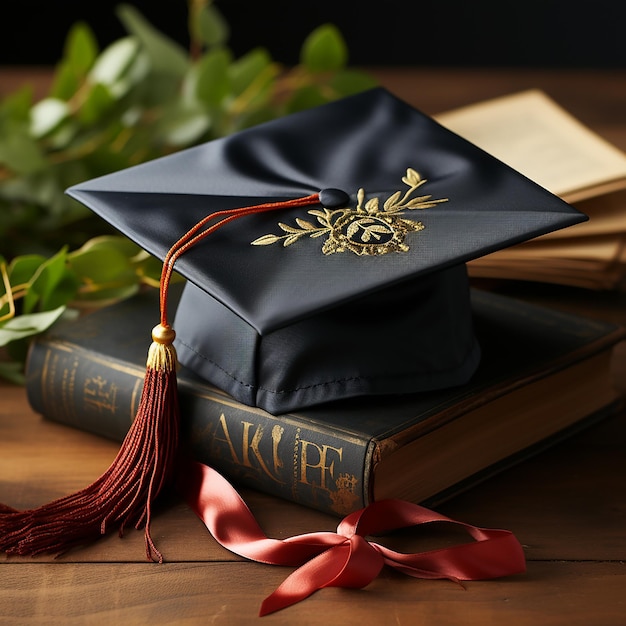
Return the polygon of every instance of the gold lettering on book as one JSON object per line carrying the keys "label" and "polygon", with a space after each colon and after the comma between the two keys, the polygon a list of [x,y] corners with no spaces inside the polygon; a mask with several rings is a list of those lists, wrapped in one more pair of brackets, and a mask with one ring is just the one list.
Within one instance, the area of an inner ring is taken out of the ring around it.
{"label": "gold lettering on book", "polygon": [[340,514],[347,514],[354,510],[359,500],[359,496],[356,493],[357,486],[359,481],[353,474],[341,473],[335,482],[337,489],[330,492],[330,498],[332,502],[332,509]]}
{"label": "gold lettering on book", "polygon": [[117,407],[117,396],[118,388],[116,384],[108,381],[100,376],[85,379],[83,390],[83,397],[84,403],[97,409],[100,413],[105,412],[109,412],[115,414]]}
{"label": "gold lettering on book", "polygon": [[222,442],[226,443],[230,451],[231,456],[233,461],[238,465],[242,465],[242,461],[238,458],[229,430],[224,414],[222,413],[219,418],[219,422],[222,431],[224,435],[224,438],[218,436],[217,430],[214,437],[215,442]]}
{"label": "gold lettering on book", "polygon": [[343,452],[343,448],[337,448],[326,445],[319,445],[309,441],[302,439],[300,443],[300,482],[309,485],[313,484],[319,486],[321,489],[328,490],[327,482],[327,478],[334,479],[335,462],[342,460]]}
{"label": "gold lettering on book", "polygon": [[[262,425],[245,421],[239,422],[242,426],[240,445],[236,445],[231,435],[225,415],[221,413],[219,420],[219,424],[224,437],[219,437],[217,431],[214,438],[216,442],[221,441],[227,444],[234,464],[260,471],[277,483],[283,483],[277,473],[282,464],[278,456],[278,445],[283,433],[283,428],[273,428],[271,433],[272,443],[272,464],[274,472],[269,468],[261,452],[261,444],[265,431]],[[239,448],[241,455],[237,454]]]}
{"label": "gold lettering on book", "polygon": [[274,466],[274,471],[278,474],[283,467],[283,462],[279,455],[278,447],[284,433],[284,427],[277,425],[273,425],[271,436],[272,440],[272,455]]}
{"label": "gold lettering on book", "polygon": [[293,499],[297,501],[298,489],[298,464],[301,434],[301,430],[298,426],[296,429],[292,450],[292,470],[291,491]]}

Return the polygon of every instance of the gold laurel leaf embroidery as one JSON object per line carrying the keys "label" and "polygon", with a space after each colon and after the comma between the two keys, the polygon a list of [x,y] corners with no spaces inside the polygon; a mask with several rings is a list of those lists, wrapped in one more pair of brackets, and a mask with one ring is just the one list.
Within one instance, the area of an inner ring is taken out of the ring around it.
{"label": "gold laurel leaf embroidery", "polygon": [[384,210],[386,211],[392,208],[397,202],[400,198],[401,197],[401,193],[402,192],[398,191],[391,196],[386,200],[383,206]]}
{"label": "gold laurel leaf embroidery", "polygon": [[296,228],[283,223],[280,223],[279,221],[278,225],[282,230],[288,233],[296,233],[301,232]]}
{"label": "gold laurel leaf embroidery", "polygon": [[405,236],[410,232],[417,232],[425,229],[424,223],[400,217],[408,210],[419,210],[431,208],[448,201],[448,198],[432,199],[431,195],[412,197],[416,190],[427,182],[416,170],[409,168],[402,180],[410,188],[403,193],[398,190],[386,199],[381,210],[379,197],[371,198],[365,202],[365,191],[362,187],[356,192],[357,203],[355,208],[309,210],[308,214],[316,218],[320,226],[299,217],[295,219],[296,227],[279,221],[278,226],[285,234],[281,235],[271,234],[265,235],[252,242],[253,245],[268,245],[282,241],[284,247],[290,246],[304,237],[317,238],[326,235],[327,237],[322,246],[322,253],[327,255],[349,251],[360,256],[377,256],[393,252],[406,252],[410,248],[405,242]]}
{"label": "gold laurel leaf embroidery", "polygon": [[277,242],[280,238],[279,236],[270,234],[259,237],[255,240],[251,242],[251,245],[258,245],[260,246],[265,245],[269,245]]}
{"label": "gold laurel leaf embroidery", "polygon": [[360,228],[360,227],[358,222],[354,222],[348,227],[346,235],[349,238],[353,236],[357,233]]}
{"label": "gold laurel leaf embroidery", "polygon": [[300,235],[294,234],[295,235],[291,235],[284,240],[283,245],[285,247],[286,247],[293,244],[294,243],[299,239]]}
{"label": "gold laurel leaf embroidery", "polygon": [[366,211],[370,214],[375,214],[379,212],[379,202],[378,198],[372,198],[366,203],[365,207]]}
{"label": "gold laurel leaf embroidery", "polygon": [[408,168],[406,176],[401,179],[406,184],[411,187],[418,186],[424,182],[418,172],[412,168]]}
{"label": "gold laurel leaf embroidery", "polygon": [[302,228],[308,230],[313,230],[317,228],[310,222],[301,218],[296,218],[296,223]]}

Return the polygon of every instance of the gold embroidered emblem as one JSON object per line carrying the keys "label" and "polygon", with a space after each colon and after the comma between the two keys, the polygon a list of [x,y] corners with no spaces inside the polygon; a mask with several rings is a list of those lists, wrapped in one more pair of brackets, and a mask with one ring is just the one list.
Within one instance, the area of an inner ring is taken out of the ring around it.
{"label": "gold embroidered emblem", "polygon": [[425,228],[422,222],[404,218],[405,211],[426,209],[448,200],[447,198],[433,199],[431,195],[412,197],[416,190],[427,182],[417,171],[409,168],[402,180],[409,188],[402,196],[402,191],[397,191],[386,200],[381,210],[378,197],[371,198],[364,205],[365,193],[363,188],[358,190],[356,208],[309,210],[308,214],[317,218],[317,224],[305,219],[296,218],[297,227],[280,222],[277,224],[285,235],[267,234],[253,241],[251,245],[269,245],[282,241],[284,248],[307,236],[314,238],[327,236],[321,251],[326,255],[348,251],[361,255],[380,255],[392,252],[406,252],[410,248],[405,242],[405,237],[410,232],[418,232]]}

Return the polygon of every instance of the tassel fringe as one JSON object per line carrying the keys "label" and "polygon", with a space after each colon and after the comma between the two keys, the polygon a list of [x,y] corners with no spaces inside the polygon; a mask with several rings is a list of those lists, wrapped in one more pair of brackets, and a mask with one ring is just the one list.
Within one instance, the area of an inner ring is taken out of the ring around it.
{"label": "tassel fringe", "polygon": [[137,415],[114,461],[101,477],[85,489],[32,510],[17,511],[5,506],[0,506],[0,550],[13,555],[33,555],[45,552],[62,553],[76,546],[90,542],[116,527],[121,537],[126,527],[145,528],[146,553],[148,560],[163,562],[163,557],[152,540],[150,528],[152,503],[172,476],[178,445],[179,413],[176,374],[176,354],[173,345],[174,331],[158,325],[153,332],[153,343],[149,349],[144,386]]}
{"label": "tassel fringe", "polygon": [[319,203],[319,193],[305,197],[221,211],[208,215],[195,225],[172,246],[164,259],[160,283],[160,323],[152,331],[153,343],[149,349],[143,391],[137,415],[113,463],[99,479],[83,490],[32,510],[18,511],[0,503],[0,551],[16,555],[33,555],[45,552],[62,553],[73,547],[92,541],[116,527],[122,536],[126,526],[145,527],[146,553],[148,560],[163,562],[163,557],[152,540],[150,528],[152,503],[166,484],[171,481],[178,446],[179,412],[176,376],[177,360],[173,344],[175,334],[167,322],[167,303],[169,284],[176,260],[189,249],[232,220],[251,214]]}

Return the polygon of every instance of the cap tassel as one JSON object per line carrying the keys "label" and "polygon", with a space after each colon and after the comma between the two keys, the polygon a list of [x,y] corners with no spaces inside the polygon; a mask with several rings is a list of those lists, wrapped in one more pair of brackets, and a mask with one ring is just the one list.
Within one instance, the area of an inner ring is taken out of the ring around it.
{"label": "cap tassel", "polygon": [[[180,417],[176,375],[177,359],[173,343],[175,334],[167,321],[167,294],[175,262],[188,249],[228,222],[250,214],[318,203],[319,193],[307,197],[216,212],[201,220],[176,242],[165,257],[160,286],[161,323],[152,330],[153,341],[148,353],[144,386],[136,417],[115,459],[103,475],[85,489],[31,510],[18,511],[0,503],[0,551],[15,555],[33,555],[45,552],[62,553],[76,546],[93,541],[116,527],[121,536],[128,525],[145,529],[146,556],[150,560],[162,562],[163,557],[152,540],[150,528],[152,504],[164,486],[171,480],[177,454]],[[209,221],[220,220],[208,227]]]}
{"label": "cap tassel", "polygon": [[148,559],[162,562],[163,558],[153,543],[150,532],[151,504],[172,474],[177,449],[179,416],[176,377],[176,354],[173,346],[174,332],[159,325],[153,332],[154,342],[149,350],[143,393],[136,417],[113,463],[101,477],[85,489],[32,510],[0,513],[0,548],[9,554],[32,555],[43,552],[62,553],[75,546],[97,538],[117,526],[121,536],[125,527],[132,524],[138,529],[145,525],[146,551]]}

